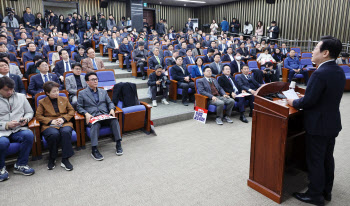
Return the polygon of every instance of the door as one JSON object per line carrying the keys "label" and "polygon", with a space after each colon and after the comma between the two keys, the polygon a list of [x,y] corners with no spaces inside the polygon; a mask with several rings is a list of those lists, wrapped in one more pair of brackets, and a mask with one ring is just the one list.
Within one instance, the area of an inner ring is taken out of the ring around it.
{"label": "door", "polygon": [[150,28],[153,28],[154,30],[155,26],[155,10],[144,9],[143,14],[143,18],[147,20],[145,21],[149,24]]}

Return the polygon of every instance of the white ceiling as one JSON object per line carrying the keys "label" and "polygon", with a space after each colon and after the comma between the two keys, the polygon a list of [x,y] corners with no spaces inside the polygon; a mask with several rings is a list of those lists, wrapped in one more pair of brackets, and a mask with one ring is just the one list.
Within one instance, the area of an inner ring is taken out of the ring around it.
{"label": "white ceiling", "polygon": [[[174,6],[178,6],[195,7],[200,7],[210,5],[217,5],[231,2],[236,1],[241,1],[239,0],[146,0],[142,1],[145,3],[156,4],[167,5]],[[195,3],[195,2],[199,2],[200,3]]]}

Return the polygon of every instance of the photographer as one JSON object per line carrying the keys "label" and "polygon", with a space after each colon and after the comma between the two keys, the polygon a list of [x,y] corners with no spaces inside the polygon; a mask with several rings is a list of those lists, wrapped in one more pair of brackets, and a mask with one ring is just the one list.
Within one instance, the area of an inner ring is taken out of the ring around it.
{"label": "photographer", "polygon": [[279,80],[279,72],[275,67],[274,69],[273,63],[269,62],[268,61],[265,65],[265,69],[263,71],[265,79],[266,84],[267,83],[274,82]]}
{"label": "photographer", "polygon": [[107,20],[105,18],[104,14],[100,14],[102,15],[100,16],[98,21],[99,23],[98,22],[99,31],[103,31],[103,30],[107,29]]}
{"label": "photographer", "polygon": [[7,17],[6,15],[2,21],[2,22],[6,23],[6,26],[10,28],[19,28],[19,24],[17,19],[15,18],[14,17],[14,13],[12,12],[12,8],[6,8],[5,12],[7,12]]}
{"label": "photographer", "polygon": [[164,73],[163,69],[161,65],[157,65],[155,68],[155,72],[151,73],[149,76],[148,85],[150,88],[152,96],[152,101],[153,107],[156,107],[157,105],[157,99],[156,101],[157,92],[159,92],[163,94],[163,96],[161,102],[166,105],[170,104],[167,101],[169,87],[170,81]]}

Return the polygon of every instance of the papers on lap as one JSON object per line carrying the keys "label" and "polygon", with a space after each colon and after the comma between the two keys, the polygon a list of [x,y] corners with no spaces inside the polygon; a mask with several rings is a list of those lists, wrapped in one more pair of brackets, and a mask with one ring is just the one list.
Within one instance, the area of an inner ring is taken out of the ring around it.
{"label": "papers on lap", "polygon": [[114,119],[115,117],[105,114],[104,115],[100,115],[92,118],[90,119],[89,123],[93,124],[99,121],[100,121],[108,119]]}
{"label": "papers on lap", "polygon": [[251,93],[241,93],[237,95],[235,96],[237,97],[243,97],[251,95]]}

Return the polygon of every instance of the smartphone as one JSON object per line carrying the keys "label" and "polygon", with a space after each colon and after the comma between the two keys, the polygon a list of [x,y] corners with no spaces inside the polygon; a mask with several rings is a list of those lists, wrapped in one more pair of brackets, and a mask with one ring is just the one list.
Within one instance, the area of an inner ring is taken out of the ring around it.
{"label": "smartphone", "polygon": [[25,121],[25,120],[26,119],[22,119],[18,121],[21,123]]}

